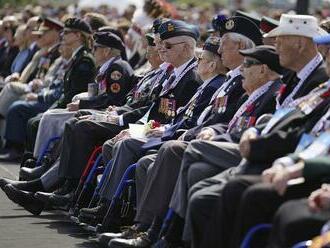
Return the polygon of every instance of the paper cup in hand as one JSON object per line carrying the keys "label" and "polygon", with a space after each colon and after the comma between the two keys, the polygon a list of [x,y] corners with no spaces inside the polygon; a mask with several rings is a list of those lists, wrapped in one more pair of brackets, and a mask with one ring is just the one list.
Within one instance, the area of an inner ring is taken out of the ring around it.
{"label": "paper cup in hand", "polygon": [[142,124],[129,124],[129,132],[132,138],[145,138],[145,126]]}

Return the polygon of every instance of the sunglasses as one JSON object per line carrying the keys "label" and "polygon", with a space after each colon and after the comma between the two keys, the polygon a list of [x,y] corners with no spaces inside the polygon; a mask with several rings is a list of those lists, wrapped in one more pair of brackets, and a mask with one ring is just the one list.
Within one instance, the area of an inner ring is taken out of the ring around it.
{"label": "sunglasses", "polygon": [[248,68],[255,65],[261,65],[263,64],[259,61],[257,60],[248,59],[244,60],[244,61],[242,65],[244,68]]}
{"label": "sunglasses", "polygon": [[183,42],[173,43],[163,42],[162,45],[165,49],[169,50],[173,48],[173,46],[186,43],[187,42]]}

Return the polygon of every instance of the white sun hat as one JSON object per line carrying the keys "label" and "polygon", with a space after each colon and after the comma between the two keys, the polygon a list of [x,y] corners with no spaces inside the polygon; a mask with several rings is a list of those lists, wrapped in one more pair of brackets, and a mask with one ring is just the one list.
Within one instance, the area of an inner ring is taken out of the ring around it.
{"label": "white sun hat", "polygon": [[301,36],[311,38],[322,35],[326,35],[327,33],[326,31],[319,27],[317,19],[315,17],[308,15],[296,15],[282,14],[280,20],[279,26],[263,36],[266,37],[264,38],[281,36],[294,35]]}

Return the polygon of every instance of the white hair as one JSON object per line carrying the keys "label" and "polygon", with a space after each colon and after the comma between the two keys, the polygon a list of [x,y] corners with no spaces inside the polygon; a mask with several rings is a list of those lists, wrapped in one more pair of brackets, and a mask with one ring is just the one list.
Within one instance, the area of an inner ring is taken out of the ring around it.
{"label": "white hair", "polygon": [[244,46],[244,49],[247,49],[255,47],[255,43],[249,38],[241,34],[235,33],[228,33],[228,38],[234,42],[238,42],[236,43],[242,42]]}

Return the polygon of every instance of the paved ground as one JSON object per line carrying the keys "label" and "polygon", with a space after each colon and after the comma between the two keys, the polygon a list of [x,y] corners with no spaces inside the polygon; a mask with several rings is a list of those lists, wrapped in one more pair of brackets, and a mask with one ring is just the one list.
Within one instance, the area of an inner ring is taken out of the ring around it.
{"label": "paved ground", "polygon": [[[0,247],[3,248],[7,247],[14,248],[58,248],[85,247],[91,248],[98,247],[95,238],[91,237],[81,228],[72,224],[65,216],[59,212],[46,212],[37,217],[33,216],[22,208],[8,200],[5,194],[0,189]],[[3,177],[15,178],[18,174],[18,170],[19,166],[16,164],[6,164],[0,163],[0,176]]]}

